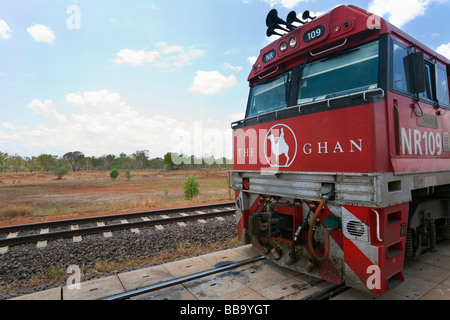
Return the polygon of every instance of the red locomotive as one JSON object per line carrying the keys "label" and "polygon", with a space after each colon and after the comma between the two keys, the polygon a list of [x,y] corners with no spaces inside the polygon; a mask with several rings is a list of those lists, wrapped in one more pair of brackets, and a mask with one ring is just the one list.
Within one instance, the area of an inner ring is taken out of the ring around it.
{"label": "red locomotive", "polygon": [[292,11],[284,22],[273,9],[267,17],[268,36],[281,31],[285,34],[263,49],[249,74],[250,91],[245,119],[233,122],[234,156],[232,183],[236,198],[238,236],[242,242],[249,243],[280,265],[336,283],[341,283],[379,295],[388,291],[395,282],[404,281],[403,270],[404,260],[426,250],[434,250],[437,240],[450,236],[450,116],[449,89],[450,61],[409,36],[383,19],[357,7],[351,5],[337,7],[326,14],[313,18],[307,10],[301,19]]}

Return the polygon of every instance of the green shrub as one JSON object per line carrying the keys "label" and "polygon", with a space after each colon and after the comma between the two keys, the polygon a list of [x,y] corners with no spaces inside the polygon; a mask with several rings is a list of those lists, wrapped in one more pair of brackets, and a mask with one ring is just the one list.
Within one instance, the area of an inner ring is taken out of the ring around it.
{"label": "green shrub", "polygon": [[63,176],[67,174],[69,172],[69,168],[66,166],[61,166],[63,167],[59,167],[55,169],[54,169],[53,173],[56,175],[58,180],[61,180]]}
{"label": "green shrub", "polygon": [[195,176],[190,175],[189,177],[185,179],[184,184],[184,196],[186,200],[190,200],[197,196],[199,193],[199,182],[197,177]]}
{"label": "green shrub", "polygon": [[119,172],[117,168],[115,168],[110,171],[110,175],[111,179],[115,180],[119,175]]}

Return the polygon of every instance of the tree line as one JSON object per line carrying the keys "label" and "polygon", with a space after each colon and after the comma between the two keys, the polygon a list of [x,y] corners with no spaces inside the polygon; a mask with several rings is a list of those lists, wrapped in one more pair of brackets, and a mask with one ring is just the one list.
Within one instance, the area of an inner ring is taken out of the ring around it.
{"label": "tree line", "polygon": [[[110,170],[114,168],[126,170],[161,169],[171,170],[176,169],[217,168],[231,168],[231,160],[225,158],[215,159],[213,157],[205,159],[193,156],[187,157],[169,152],[165,154],[163,158],[158,157],[150,158],[148,150],[139,150],[130,155],[122,153],[118,156],[113,154],[103,155],[98,157],[92,156],[86,156],[80,151],[67,152],[62,156],[47,154],[42,154],[38,156],[26,157],[22,157],[17,154],[13,155],[0,151],[0,172],[52,172],[58,169],[63,168],[74,172],[81,171]],[[183,158],[182,162],[177,160]]]}

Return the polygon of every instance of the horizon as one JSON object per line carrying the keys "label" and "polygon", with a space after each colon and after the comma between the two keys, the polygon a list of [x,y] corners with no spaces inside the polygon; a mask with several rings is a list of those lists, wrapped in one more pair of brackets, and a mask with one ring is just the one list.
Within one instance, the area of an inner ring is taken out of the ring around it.
{"label": "horizon", "polygon": [[[46,0],[30,3],[25,0],[11,2],[0,1],[0,104],[3,113],[0,119],[0,151],[12,155],[31,156],[41,154],[64,154],[76,149],[90,156],[131,154],[137,150],[148,150],[150,158],[161,157],[167,152],[199,156],[212,153],[215,157],[232,158],[231,122],[244,118],[249,88],[247,77],[260,50],[276,38],[266,36],[265,17],[275,7],[282,18],[294,9],[298,14],[308,9],[314,15],[327,12],[341,2],[335,1],[303,0],[234,0],[210,2],[206,0],[165,2],[136,0],[130,3],[100,0],[94,2],[83,0]],[[377,0],[368,1],[358,0],[352,4],[381,16],[432,49],[450,59],[450,34],[441,26],[450,10],[450,0],[415,0],[411,1]]]}

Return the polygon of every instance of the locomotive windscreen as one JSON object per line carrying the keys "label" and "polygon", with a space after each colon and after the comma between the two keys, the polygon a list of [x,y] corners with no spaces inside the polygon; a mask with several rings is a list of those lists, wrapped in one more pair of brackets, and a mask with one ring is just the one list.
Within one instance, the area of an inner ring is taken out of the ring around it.
{"label": "locomotive windscreen", "polygon": [[298,97],[298,104],[302,104],[340,96],[378,88],[378,41],[377,41],[346,52],[334,58],[328,58],[307,64],[304,70]]}
{"label": "locomotive windscreen", "polygon": [[250,117],[276,110],[284,108],[287,106],[286,99],[286,87],[289,82],[290,74],[290,71],[277,78],[268,82],[258,85],[252,88],[250,92],[250,97],[248,109],[246,117]]}
{"label": "locomotive windscreen", "polygon": [[[289,90],[294,90],[298,92],[297,104],[304,104],[331,98],[378,88],[379,42],[377,41],[316,61],[305,65],[302,72],[286,72],[276,78],[257,85],[250,89],[250,94],[246,117],[248,118],[269,112],[282,109],[288,106],[286,98],[289,96]],[[301,79],[290,79],[296,75],[301,75]]]}

